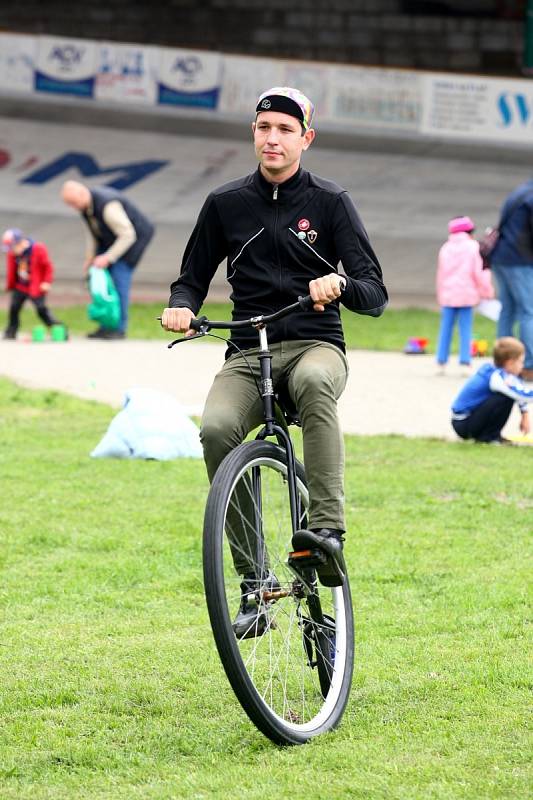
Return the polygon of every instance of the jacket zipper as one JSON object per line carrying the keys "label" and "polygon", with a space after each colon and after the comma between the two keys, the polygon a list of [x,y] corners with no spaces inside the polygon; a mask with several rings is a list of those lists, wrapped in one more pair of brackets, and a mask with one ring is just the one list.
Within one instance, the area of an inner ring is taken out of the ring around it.
{"label": "jacket zipper", "polygon": [[272,199],[275,203],[274,230],[274,240],[276,255],[279,271],[279,287],[280,293],[282,290],[282,267],[279,256],[279,251],[277,239],[278,208],[277,202],[279,185],[275,185],[273,189]]}

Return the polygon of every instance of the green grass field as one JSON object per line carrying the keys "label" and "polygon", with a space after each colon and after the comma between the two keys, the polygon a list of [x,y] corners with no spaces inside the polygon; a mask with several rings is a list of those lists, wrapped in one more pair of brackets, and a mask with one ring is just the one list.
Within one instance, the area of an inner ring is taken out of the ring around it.
{"label": "green grass field", "polygon": [[[440,317],[438,312],[419,309],[388,310],[379,318],[366,317],[343,311],[343,320],[346,342],[349,349],[369,349],[387,351],[401,351],[410,337],[430,338],[428,352],[435,353]],[[168,334],[162,331],[156,319],[161,313],[163,304],[131,304],[129,336],[133,338],[156,339],[168,339]],[[82,335],[97,327],[87,319],[85,306],[74,306],[59,308],[52,306],[57,317],[66,323],[74,335]],[[482,316],[476,314],[474,325],[474,338],[487,339],[492,346],[495,336],[495,324]],[[201,311],[213,319],[231,319],[230,304],[207,304]],[[21,328],[28,336],[34,324],[40,323],[31,306],[27,304],[22,313]],[[0,311],[0,324],[3,329],[6,323],[6,311]],[[457,330],[452,345],[453,352],[457,352]]]}
{"label": "green grass field", "polygon": [[200,461],[146,462],[89,459],[89,455],[115,413],[111,408],[46,391],[30,392],[0,379],[1,566],[2,632],[0,642],[0,797],[4,800],[111,800],[191,798],[356,798],[362,800],[529,798],[531,744],[526,723],[532,678],[527,658],[528,587],[533,509],[530,450],[386,437],[347,437],[348,560],[357,622],[357,653],[352,697],[340,729],[299,748],[277,749],[250,724],[228,686],[210,635],[201,576],[202,509],[208,488]]}

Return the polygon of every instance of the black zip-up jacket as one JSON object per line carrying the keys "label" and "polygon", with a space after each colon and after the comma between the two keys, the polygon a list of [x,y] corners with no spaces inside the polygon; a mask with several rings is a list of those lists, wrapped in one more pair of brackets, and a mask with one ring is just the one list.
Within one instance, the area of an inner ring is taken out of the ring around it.
{"label": "black zip-up jacket", "polygon": [[[187,307],[197,314],[206,296],[211,281],[219,264],[227,257],[227,279],[232,288],[233,318],[237,320],[273,312],[309,293],[309,280],[337,271],[340,261],[347,276],[347,284],[342,296],[342,304],[354,312],[374,316],[380,316],[388,301],[380,267],[357,211],[345,190],[300,168],[294,176],[279,185],[268,183],[259,170],[252,174],[221,186],[209,195],[201,211],[184,253],[180,276],[171,286],[170,307]],[[327,305],[324,312],[299,312],[269,326],[269,342],[312,339],[328,342],[345,351],[338,301]],[[258,346],[257,333],[252,329],[240,329],[232,332],[231,340],[241,348]]]}

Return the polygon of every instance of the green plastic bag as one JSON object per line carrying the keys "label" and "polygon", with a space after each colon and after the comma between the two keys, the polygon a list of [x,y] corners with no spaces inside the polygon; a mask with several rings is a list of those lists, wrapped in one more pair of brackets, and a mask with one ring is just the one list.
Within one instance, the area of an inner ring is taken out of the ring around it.
{"label": "green plastic bag", "polygon": [[91,297],[91,302],[88,306],[87,311],[89,319],[96,321],[102,327],[108,329],[115,330],[119,327],[120,321],[120,300],[111,276],[108,270],[96,267],[90,267],[88,273],[89,290]]}

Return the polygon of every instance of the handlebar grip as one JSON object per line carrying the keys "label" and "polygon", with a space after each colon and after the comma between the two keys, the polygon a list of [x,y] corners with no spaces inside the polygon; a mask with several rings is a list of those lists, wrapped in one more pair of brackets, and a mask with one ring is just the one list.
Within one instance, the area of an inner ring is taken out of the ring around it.
{"label": "handlebar grip", "polygon": [[305,311],[309,311],[313,310],[314,302],[309,294],[305,296],[298,296],[298,302],[301,309]]}
{"label": "handlebar grip", "polygon": [[[305,311],[309,311],[314,309],[314,302],[310,294],[298,297],[298,303],[301,309]],[[341,276],[342,280],[340,285],[341,295],[346,287],[346,279]]]}
{"label": "handlebar grip", "polygon": [[196,332],[200,332],[202,328],[207,320],[207,318],[204,314],[203,316],[196,318],[191,319],[190,328]]}

